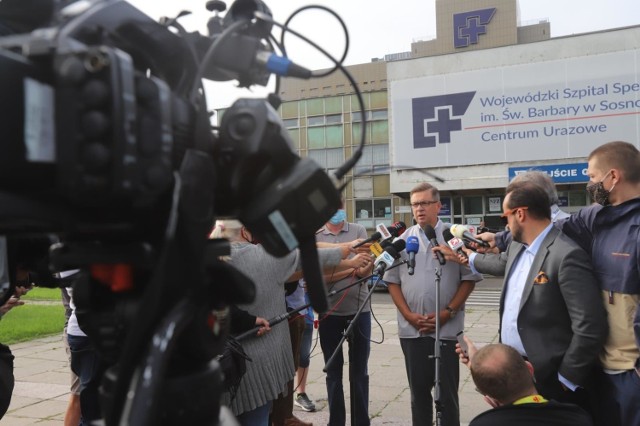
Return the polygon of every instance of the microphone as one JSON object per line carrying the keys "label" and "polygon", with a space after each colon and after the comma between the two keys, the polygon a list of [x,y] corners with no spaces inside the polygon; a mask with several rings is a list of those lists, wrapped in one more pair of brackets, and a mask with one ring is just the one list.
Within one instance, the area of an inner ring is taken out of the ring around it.
{"label": "microphone", "polygon": [[458,238],[453,236],[453,235],[449,229],[445,229],[443,232],[443,236],[446,241],[448,245],[455,253],[463,255],[466,257],[466,253],[461,249],[464,245],[464,241]]}
{"label": "microphone", "polygon": [[374,233],[368,238],[357,244],[353,246],[354,249],[359,247],[367,243],[376,242],[382,239],[386,240],[392,237],[397,237],[403,233],[406,229],[406,224],[400,221],[394,223],[388,228],[383,224],[381,223],[377,225],[378,231]]}
{"label": "microphone", "polygon": [[[435,230],[432,226],[427,224],[424,229],[424,231],[432,246],[434,247],[439,246],[439,244],[436,237]],[[446,261],[443,254],[439,251],[435,251],[436,256],[440,265],[445,265]]]}
{"label": "microphone", "polygon": [[406,243],[403,239],[398,239],[384,249],[383,253],[375,259],[374,264],[375,267],[373,273],[381,276],[385,273],[386,268],[390,266],[400,257],[399,252],[405,249]]}
{"label": "microphone", "polygon": [[409,236],[406,242],[406,251],[409,255],[408,268],[408,274],[413,276],[415,267],[415,258],[416,254],[419,250],[419,239],[415,236]]}
{"label": "microphone", "polygon": [[473,236],[464,225],[454,224],[450,226],[451,233],[456,237],[462,239],[466,239],[475,243],[481,247],[489,247],[489,244],[486,242],[478,239]]}

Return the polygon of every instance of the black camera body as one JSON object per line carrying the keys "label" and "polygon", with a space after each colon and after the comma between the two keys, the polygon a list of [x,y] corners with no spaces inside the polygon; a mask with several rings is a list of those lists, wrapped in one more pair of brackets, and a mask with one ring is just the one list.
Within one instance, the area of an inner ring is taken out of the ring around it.
{"label": "black camera body", "polygon": [[[229,289],[244,280],[213,256],[207,238],[216,217],[238,217],[273,256],[282,256],[299,247],[314,309],[325,312],[326,296],[315,249],[315,233],[340,206],[341,198],[335,182],[312,160],[299,158],[276,110],[266,100],[240,99],[226,111],[219,129],[212,128],[200,78],[235,79],[243,86],[266,83],[272,71],[262,67],[265,54],[272,54],[268,38],[272,25],[252,18],[255,12],[270,13],[261,0],[237,0],[208,37],[159,24],[123,0],[85,2],[61,15],[47,27],[0,38],[0,95],[0,231],[17,247],[31,244],[29,239],[53,235],[63,243],[36,248],[47,259],[50,271],[81,269],[74,293],[80,315],[113,367],[105,373],[105,424],[216,424],[218,411],[199,403],[222,391],[220,373],[211,360],[220,349],[224,334],[207,328],[208,311],[243,298]],[[210,393],[178,407],[162,404],[168,396],[161,388],[183,391],[186,382],[201,390],[206,382]],[[144,368],[155,371],[150,380],[141,379]],[[10,3],[0,1],[0,30],[4,29],[2,7]],[[165,339],[166,346],[156,347],[155,342]],[[5,301],[13,290],[4,288]],[[136,395],[133,401],[124,400],[131,393]],[[10,255],[11,263],[21,261]]]}

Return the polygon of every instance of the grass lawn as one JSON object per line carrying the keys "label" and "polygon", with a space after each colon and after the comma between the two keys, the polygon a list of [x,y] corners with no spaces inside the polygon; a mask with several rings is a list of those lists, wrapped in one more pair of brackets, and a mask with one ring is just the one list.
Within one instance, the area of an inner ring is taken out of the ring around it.
{"label": "grass lawn", "polygon": [[[0,342],[7,345],[15,343],[62,332],[65,320],[64,308],[61,302],[59,289],[45,289],[37,288],[32,290],[26,295],[21,298],[25,300],[25,305],[14,308],[5,315],[0,321]],[[58,303],[48,304],[30,304],[28,300],[51,300]]]}
{"label": "grass lawn", "polygon": [[58,288],[54,288],[52,289],[48,288],[34,287],[25,295],[20,298],[26,301],[29,300],[46,300],[57,301],[61,303],[61,290]]}

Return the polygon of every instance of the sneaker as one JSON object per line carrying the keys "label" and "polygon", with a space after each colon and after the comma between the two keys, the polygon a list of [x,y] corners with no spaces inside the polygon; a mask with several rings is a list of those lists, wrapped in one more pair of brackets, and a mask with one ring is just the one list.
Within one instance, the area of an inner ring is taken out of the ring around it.
{"label": "sneaker", "polygon": [[304,410],[308,412],[312,412],[315,411],[315,404],[310,400],[306,394],[307,393],[298,393],[294,401],[296,405],[300,407]]}

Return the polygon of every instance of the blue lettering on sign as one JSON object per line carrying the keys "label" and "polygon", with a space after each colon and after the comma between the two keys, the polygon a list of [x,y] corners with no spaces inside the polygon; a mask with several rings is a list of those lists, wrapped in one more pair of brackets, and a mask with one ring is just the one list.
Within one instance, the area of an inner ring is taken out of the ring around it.
{"label": "blue lettering on sign", "polygon": [[485,9],[455,14],[453,16],[454,48],[467,47],[472,44],[478,44],[480,34],[486,34],[487,30],[486,26],[489,24],[497,8],[492,8],[488,9]]}
{"label": "blue lettering on sign", "polygon": [[438,214],[441,216],[447,216],[451,215],[451,198],[449,197],[441,197],[440,200],[441,204],[441,208]]}
{"label": "blue lettering on sign", "polygon": [[476,92],[464,92],[460,93],[428,97],[416,98],[412,99],[413,133],[413,142],[414,148],[428,148],[435,147],[437,143],[451,143],[451,132],[462,130],[462,117],[466,112]]}
{"label": "blue lettering on sign", "polygon": [[508,171],[509,180],[511,181],[516,175],[532,170],[541,171],[547,173],[552,178],[555,183],[572,183],[587,182],[589,179],[586,172],[587,167],[587,163],[578,163],[574,164],[566,164],[544,165],[517,167],[510,167]]}

